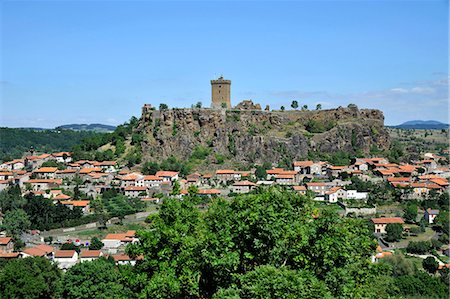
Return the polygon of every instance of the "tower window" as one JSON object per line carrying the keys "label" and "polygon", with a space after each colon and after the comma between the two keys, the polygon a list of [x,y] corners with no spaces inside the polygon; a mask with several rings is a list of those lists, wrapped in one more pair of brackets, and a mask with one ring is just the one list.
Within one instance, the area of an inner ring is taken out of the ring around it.
{"label": "tower window", "polygon": [[219,85],[219,88],[221,88],[221,85]]}

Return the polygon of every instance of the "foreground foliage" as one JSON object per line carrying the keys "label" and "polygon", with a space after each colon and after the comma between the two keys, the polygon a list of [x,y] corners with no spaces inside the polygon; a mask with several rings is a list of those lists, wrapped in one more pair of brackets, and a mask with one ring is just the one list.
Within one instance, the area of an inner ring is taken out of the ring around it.
{"label": "foreground foliage", "polygon": [[[372,264],[369,259],[375,252],[376,243],[366,220],[340,217],[333,211],[325,207],[317,207],[310,199],[274,188],[236,197],[229,201],[218,198],[212,200],[208,210],[202,211],[196,208],[201,199],[194,197],[180,199],[165,199],[159,214],[152,214],[148,219],[150,227],[137,233],[141,243],[127,247],[127,253],[132,256],[145,256],[134,266],[115,266],[113,261],[104,259],[78,264],[70,269],[59,279],[59,270],[54,270],[56,278],[51,283],[58,286],[48,297],[59,298],[274,298],[406,298],[418,295],[427,298],[448,298],[448,273],[443,272],[432,276],[415,266],[401,255],[395,255],[383,262]],[[12,279],[15,267],[6,265],[0,272],[0,291],[21,288],[21,281]],[[32,290],[21,290],[22,297],[37,298],[41,295]],[[49,289],[41,285],[35,289]],[[29,275],[18,273],[17,277]]]}

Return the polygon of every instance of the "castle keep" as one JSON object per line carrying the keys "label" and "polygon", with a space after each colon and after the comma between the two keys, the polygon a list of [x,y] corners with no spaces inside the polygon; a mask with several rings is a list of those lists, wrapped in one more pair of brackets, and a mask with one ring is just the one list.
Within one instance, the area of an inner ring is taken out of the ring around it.
{"label": "castle keep", "polygon": [[212,96],[212,108],[214,109],[218,109],[225,108],[230,109],[231,107],[230,94],[231,80],[225,80],[222,76],[215,80],[211,80]]}

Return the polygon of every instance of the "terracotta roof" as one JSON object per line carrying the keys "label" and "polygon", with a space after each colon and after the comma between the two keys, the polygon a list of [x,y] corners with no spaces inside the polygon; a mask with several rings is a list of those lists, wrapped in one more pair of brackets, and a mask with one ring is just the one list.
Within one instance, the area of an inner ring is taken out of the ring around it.
{"label": "terracotta roof", "polygon": [[123,189],[126,191],[146,191],[147,189],[147,187],[145,186],[128,186]]}
{"label": "terracotta roof", "polygon": [[58,200],[67,200],[71,198],[72,197],[64,194],[58,194],[58,195],[53,198],[53,199]]}
{"label": "terracotta roof", "polygon": [[220,190],[216,189],[199,189],[197,194],[204,195],[208,195],[219,194],[221,193]]}
{"label": "terracotta roof", "polygon": [[51,154],[55,157],[63,157],[65,155],[69,157],[71,156],[71,153],[69,152],[59,152]]}
{"label": "terracotta roof", "polygon": [[41,168],[40,168],[34,171],[36,173],[54,173],[59,169],[56,167],[43,167]]}
{"label": "terracotta roof", "polygon": [[326,183],[322,182],[309,182],[311,183],[307,183],[305,184],[309,187],[310,186],[326,186]]}
{"label": "terracotta roof", "polygon": [[38,257],[42,257],[46,255],[46,252],[35,247],[31,247],[33,248],[27,248],[23,250],[24,253],[31,256]]}
{"label": "terracotta roof", "polygon": [[391,177],[387,178],[387,181],[390,182],[407,182],[411,181],[411,178],[407,177]]}
{"label": "terracotta roof", "polygon": [[87,174],[93,172],[102,172],[103,170],[102,168],[98,167],[95,167],[91,168],[84,168],[79,171],[80,174]]}
{"label": "terracotta roof", "polygon": [[99,250],[82,250],[80,254],[80,258],[89,258],[100,257],[102,254],[103,253]]}
{"label": "terracotta roof", "polygon": [[448,186],[449,184],[448,180],[444,178],[434,178],[436,179],[431,179],[430,181],[437,184],[441,186]]}
{"label": "terracotta roof", "polygon": [[104,162],[100,162],[99,165],[102,166],[115,166],[117,164],[116,161],[102,161]]}
{"label": "terracotta roof", "polygon": [[74,169],[67,169],[63,170],[59,170],[55,173],[60,174],[70,173],[74,173],[78,172]]}
{"label": "terracotta roof", "polygon": [[280,168],[273,168],[275,169],[266,170],[266,173],[270,175],[272,175],[279,174],[285,171],[284,169]]}
{"label": "terracotta roof", "polygon": [[19,252],[6,252],[0,251],[0,258],[18,258],[20,254]]}
{"label": "terracotta roof", "polygon": [[161,181],[164,179],[160,177],[155,175],[147,175],[145,176],[144,176],[143,180],[148,181]]}
{"label": "terracotta roof", "polygon": [[177,173],[179,172],[169,171],[159,171],[154,175],[161,177],[173,177],[179,174]]}
{"label": "terracotta roof", "polygon": [[13,173],[11,172],[0,172],[0,176],[13,176]]}
{"label": "terracotta roof", "polygon": [[6,245],[13,240],[12,239],[11,237],[10,237],[0,237],[0,245]]}
{"label": "terracotta roof", "polygon": [[298,191],[305,191],[307,190],[305,186],[293,186],[293,190]]}
{"label": "terracotta roof", "polygon": [[62,180],[60,179],[31,179],[27,182],[30,183],[47,183],[62,184]]}
{"label": "terracotta roof", "polygon": [[90,204],[90,201],[88,200],[75,200],[71,201],[61,201],[60,203],[64,205],[71,205],[75,207],[85,207]]}
{"label": "terracotta roof", "polygon": [[404,220],[400,217],[382,217],[380,218],[373,218],[371,219],[374,224],[384,224],[397,223],[404,224]]}
{"label": "terracotta roof", "polygon": [[222,170],[217,170],[216,173],[216,175],[225,174],[234,174],[235,172],[234,170],[224,169],[220,169]]}
{"label": "terracotta roof", "polygon": [[295,177],[295,175],[291,174],[276,174],[275,177],[277,179],[294,179]]}
{"label": "terracotta roof", "polygon": [[247,180],[243,181],[242,181],[234,183],[233,186],[256,186],[256,184]]}
{"label": "terracotta roof", "polygon": [[294,161],[293,163],[294,167],[307,167],[312,165],[315,163],[312,161]]}
{"label": "terracotta roof", "polygon": [[34,247],[36,248],[43,251],[47,254],[53,252],[54,250],[55,249],[51,246],[46,244],[41,244]]}
{"label": "terracotta roof", "polygon": [[75,250],[57,250],[55,253],[54,257],[57,258],[69,258],[73,257],[76,252]]}

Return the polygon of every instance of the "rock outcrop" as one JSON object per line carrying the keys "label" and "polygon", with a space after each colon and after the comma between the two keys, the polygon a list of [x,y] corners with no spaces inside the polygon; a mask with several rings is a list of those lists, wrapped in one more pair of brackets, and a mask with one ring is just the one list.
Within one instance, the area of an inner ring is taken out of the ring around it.
{"label": "rock outcrop", "polygon": [[[145,160],[152,160],[159,161],[173,155],[182,159],[189,158],[193,150],[199,145],[213,149],[212,153],[219,154],[237,162],[261,163],[266,161],[276,163],[284,158],[293,159],[305,159],[310,151],[329,153],[340,151],[351,153],[359,152],[368,153],[373,146],[383,150],[389,147],[389,136],[384,127],[384,116],[380,110],[364,109],[360,110],[356,107],[314,111],[262,111],[260,106],[255,110],[172,109],[159,111],[144,105],[141,118],[137,130],[144,135],[142,150]],[[214,163],[215,155],[208,157]]]}

